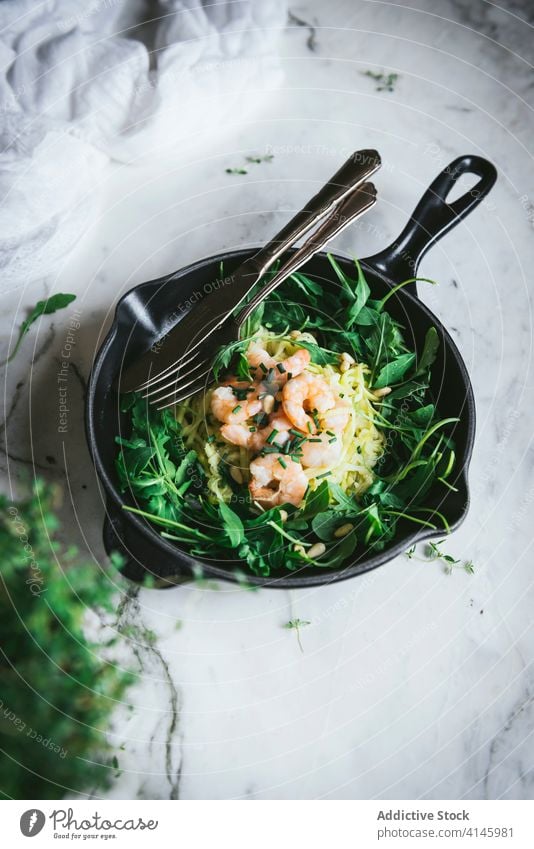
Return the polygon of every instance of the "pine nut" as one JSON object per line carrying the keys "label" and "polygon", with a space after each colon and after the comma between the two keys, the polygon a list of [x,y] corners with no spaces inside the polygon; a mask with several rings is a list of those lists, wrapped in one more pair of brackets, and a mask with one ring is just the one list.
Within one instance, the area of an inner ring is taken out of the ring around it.
{"label": "pine nut", "polygon": [[268,395],[263,398],[262,405],[265,413],[270,414],[273,410],[275,401],[274,396]]}
{"label": "pine nut", "polygon": [[283,523],[287,521],[288,517],[288,513],[284,510],[280,510],[280,516],[281,520]]}
{"label": "pine nut", "polygon": [[323,555],[326,551],[326,547],[324,543],[320,542],[321,543],[317,543],[310,548],[307,553],[308,557],[314,559],[319,557]]}
{"label": "pine nut", "polygon": [[354,526],[350,523],[346,523],[335,530],[334,535],[335,538],[341,538],[347,535],[352,531]]}
{"label": "pine nut", "polygon": [[378,389],[374,391],[374,393],[375,397],[380,398],[381,398],[387,395],[392,391],[391,387],[383,387],[385,388]]}
{"label": "pine nut", "polygon": [[238,484],[242,484],[243,482],[243,478],[240,470],[233,466],[230,469],[230,474],[234,481]]}
{"label": "pine nut", "polygon": [[349,370],[351,366],[355,364],[355,359],[349,354],[344,351],[341,355],[340,367],[340,371],[343,373]]}

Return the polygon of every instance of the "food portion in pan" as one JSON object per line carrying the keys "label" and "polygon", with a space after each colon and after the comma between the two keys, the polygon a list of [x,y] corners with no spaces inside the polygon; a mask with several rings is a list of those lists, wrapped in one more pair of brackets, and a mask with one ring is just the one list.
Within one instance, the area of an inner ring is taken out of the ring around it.
{"label": "food portion in pan", "polygon": [[388,301],[398,287],[380,300],[374,300],[358,261],[350,278],[331,257],[332,274],[339,286],[326,285],[303,274],[296,274],[265,300],[247,322],[240,340],[219,352],[213,366],[214,382],[172,410],[155,411],[135,392],[121,399],[125,428],[118,437],[116,468],[122,492],[129,493],[131,502],[123,508],[145,517],[167,538],[200,559],[241,561],[255,575],[267,576],[314,567],[341,568],[360,551],[379,550],[396,537],[399,521],[441,530],[448,526],[444,517],[432,504],[440,503],[434,493],[448,490],[456,458],[449,428],[457,419],[441,419],[430,391],[430,375],[439,345],[437,332],[431,328],[419,353],[409,349],[403,327],[388,312]]}

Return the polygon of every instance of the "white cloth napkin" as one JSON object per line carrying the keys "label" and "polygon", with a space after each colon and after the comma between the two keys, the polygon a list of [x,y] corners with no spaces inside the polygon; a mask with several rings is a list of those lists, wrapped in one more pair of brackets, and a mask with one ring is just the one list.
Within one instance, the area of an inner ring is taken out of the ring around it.
{"label": "white cloth napkin", "polygon": [[42,277],[51,272],[80,236],[92,210],[95,181],[111,159],[131,163],[172,154],[187,139],[198,132],[215,141],[229,115],[246,116],[248,106],[259,106],[258,91],[276,86],[280,73],[275,50],[277,38],[286,18],[286,0],[107,0],[4,0],[0,4],[0,288]]}

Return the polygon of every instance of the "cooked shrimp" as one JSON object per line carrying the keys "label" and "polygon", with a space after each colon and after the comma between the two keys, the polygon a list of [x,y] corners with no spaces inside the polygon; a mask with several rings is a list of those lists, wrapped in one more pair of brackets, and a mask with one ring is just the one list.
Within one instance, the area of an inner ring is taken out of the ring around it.
{"label": "cooked shrimp", "polygon": [[223,424],[220,429],[220,434],[225,441],[235,445],[249,449],[254,447],[252,445],[254,438],[259,436],[259,433],[251,433],[248,427],[242,424]]}
{"label": "cooked shrimp", "polygon": [[289,503],[297,507],[301,504],[307,489],[308,481],[300,463],[292,460],[287,456],[275,453],[254,459],[250,465],[251,480],[248,486],[253,500],[266,507],[278,506]]}
{"label": "cooked shrimp", "polygon": [[262,408],[262,404],[260,400],[254,397],[250,399],[239,401],[230,386],[219,386],[213,392],[211,400],[211,410],[214,416],[220,421],[229,424],[241,424],[252,416],[260,412]]}
{"label": "cooked shrimp", "polygon": [[[247,360],[252,369],[258,370],[262,365],[267,369],[275,369],[274,380],[278,385],[282,385],[286,383],[289,374],[296,376],[300,374],[309,365],[311,358],[309,351],[303,348],[298,350],[293,354],[281,361],[278,361],[256,342],[252,341],[250,344],[246,354]],[[283,370],[282,372],[277,368],[278,364],[282,366]]]}
{"label": "cooked shrimp", "polygon": [[277,445],[282,446],[290,439],[288,432],[292,425],[290,421],[282,414],[274,414],[271,419],[268,425],[260,430],[251,432],[249,428],[242,424],[226,424],[221,427],[220,432],[222,437],[228,442],[248,449],[255,452],[259,452],[263,447],[274,430],[278,431],[272,439],[272,443]]}
{"label": "cooked shrimp", "polygon": [[300,460],[304,468],[317,467],[330,467],[339,461],[342,451],[342,439],[338,436],[332,437],[326,433],[322,433],[313,438],[318,440],[317,442],[308,440],[301,445],[302,454]]}
{"label": "cooked shrimp", "polygon": [[246,357],[249,365],[254,369],[258,369],[262,365],[264,365],[266,369],[273,368],[276,364],[276,360],[260,345],[256,341],[251,341],[246,353]]}
{"label": "cooked shrimp", "polygon": [[315,433],[317,429],[313,419],[307,411],[315,411],[319,414],[323,414],[336,406],[336,397],[333,391],[322,378],[307,372],[303,372],[287,382],[282,391],[282,400],[284,412],[295,428],[307,433]]}
{"label": "cooked shrimp", "polygon": [[332,431],[337,434],[341,433],[348,424],[350,417],[350,405],[337,397],[335,407],[324,412],[320,418],[322,428]]}

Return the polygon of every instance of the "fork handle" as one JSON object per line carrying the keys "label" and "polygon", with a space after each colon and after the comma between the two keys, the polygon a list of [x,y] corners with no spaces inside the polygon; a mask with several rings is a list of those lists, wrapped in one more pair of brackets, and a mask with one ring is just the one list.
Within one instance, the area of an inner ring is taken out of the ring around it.
{"label": "fork handle", "polygon": [[324,217],[330,213],[343,199],[351,194],[357,185],[377,171],[381,165],[381,159],[378,151],[371,149],[362,149],[354,152],[344,164],[330,179],[308,202],[303,209],[298,212],[250,261],[257,269],[260,275],[264,274],[279,257]]}
{"label": "fork handle", "polygon": [[235,320],[236,324],[240,327],[260,303],[285,280],[303,265],[328,242],[376,203],[376,189],[373,183],[367,182],[352,188],[348,196],[319,226],[301,248],[295,251],[288,260],[269,282],[262,286],[254,298],[244,307]]}

